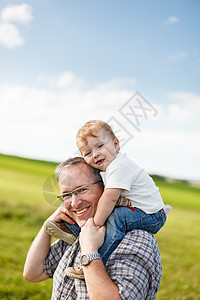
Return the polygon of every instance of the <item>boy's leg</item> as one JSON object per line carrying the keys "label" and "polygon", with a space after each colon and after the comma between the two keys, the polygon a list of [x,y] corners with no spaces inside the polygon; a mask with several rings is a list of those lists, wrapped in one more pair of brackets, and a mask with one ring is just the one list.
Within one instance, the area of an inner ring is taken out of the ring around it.
{"label": "boy's leg", "polygon": [[77,223],[73,224],[70,224],[66,222],[64,222],[66,226],[70,229],[75,236],[78,237],[79,233],[80,233],[81,229],[78,225]]}
{"label": "boy's leg", "polygon": [[138,228],[147,231],[153,234],[155,234],[162,228],[166,221],[166,215],[163,209],[162,209],[156,213],[152,214],[147,214],[142,211],[141,211],[142,213],[141,228]]}
{"label": "boy's leg", "polygon": [[[119,207],[115,209],[109,217],[106,223],[106,233],[104,243],[100,249],[99,248],[99,253],[102,255],[102,259],[105,264],[108,259],[110,255],[117,247],[121,241],[124,237],[127,231],[130,231],[134,229],[140,229],[148,231],[152,233],[156,233],[164,224],[166,220],[166,216],[163,210],[162,210],[155,214],[150,215],[146,214],[142,211],[140,209],[127,207]],[[74,278],[84,279],[83,271],[81,267],[69,267],[65,269],[65,275]]]}
{"label": "boy's leg", "polygon": [[113,210],[113,211],[109,217],[106,222],[106,232],[105,236],[104,243],[100,249],[99,248],[99,252],[102,256],[102,259],[104,263],[105,264],[107,260],[110,255],[117,247],[126,234],[126,223],[125,219],[126,219],[128,214],[132,216],[133,212],[128,210],[130,209],[126,207],[118,207]]}
{"label": "boy's leg", "polygon": [[99,250],[99,252],[102,256],[103,261],[105,265],[107,260],[110,255],[116,248],[119,244],[127,232],[136,229],[140,229],[145,230],[154,234],[163,226],[166,220],[166,216],[163,210],[151,215],[145,213],[137,208],[123,207],[119,207],[115,209],[109,217],[106,223],[106,233],[104,243]]}
{"label": "boy's leg", "polygon": [[76,224],[72,224],[74,225],[64,222],[55,222],[50,220],[46,220],[44,224],[44,228],[46,232],[50,235],[54,237],[62,240],[68,243],[68,244],[72,244],[75,242],[76,238],[79,234],[80,230],[80,227]]}

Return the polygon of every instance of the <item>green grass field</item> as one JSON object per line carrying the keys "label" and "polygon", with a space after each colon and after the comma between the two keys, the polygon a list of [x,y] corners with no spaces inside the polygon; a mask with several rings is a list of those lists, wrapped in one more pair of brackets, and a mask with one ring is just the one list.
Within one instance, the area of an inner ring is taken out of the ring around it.
{"label": "green grass field", "polygon": [[[55,182],[50,175],[52,175],[56,164],[47,162],[30,160],[15,157],[0,155],[0,299],[50,299],[51,295],[52,283],[51,279],[40,283],[30,283],[23,279],[22,275],[25,258],[31,243],[44,221],[55,208],[57,204],[54,202],[57,189]],[[172,205],[173,209],[170,213],[166,224],[162,230],[156,235],[158,242],[162,260],[163,268],[163,276],[157,299],[161,300],[165,299],[176,300],[193,300],[200,299],[200,206],[200,189],[188,186],[186,183],[168,183],[158,178],[156,182],[159,187],[165,203]]]}

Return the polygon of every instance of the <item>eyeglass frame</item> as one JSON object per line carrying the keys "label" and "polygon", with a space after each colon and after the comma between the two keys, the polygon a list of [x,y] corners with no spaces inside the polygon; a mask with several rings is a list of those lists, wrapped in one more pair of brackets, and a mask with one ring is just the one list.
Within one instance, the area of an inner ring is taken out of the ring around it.
{"label": "eyeglass frame", "polygon": [[[102,184],[104,183],[100,180],[98,181],[97,181],[88,185],[84,185],[77,188],[70,192],[63,193],[57,196],[57,197],[62,203],[66,201],[72,202],[71,201],[71,196],[77,192],[77,190],[88,187],[91,187],[93,185],[101,182]],[[70,198],[66,200],[65,200],[61,197],[65,195],[66,196],[70,196]]]}

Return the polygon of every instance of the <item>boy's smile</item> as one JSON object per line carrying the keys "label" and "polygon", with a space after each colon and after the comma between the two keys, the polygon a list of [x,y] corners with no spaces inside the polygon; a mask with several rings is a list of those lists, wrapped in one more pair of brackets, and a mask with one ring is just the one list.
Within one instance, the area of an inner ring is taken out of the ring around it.
{"label": "boy's smile", "polygon": [[106,169],[113,159],[116,158],[117,154],[119,150],[119,142],[117,138],[112,137],[106,132],[103,129],[96,133],[96,136],[88,136],[86,140],[87,144],[81,141],[78,142],[78,146],[86,162],[91,166],[102,171],[106,171]]}
{"label": "boy's smile", "polygon": [[101,160],[97,160],[96,163],[97,165],[101,165],[105,160],[106,159],[99,159]]}

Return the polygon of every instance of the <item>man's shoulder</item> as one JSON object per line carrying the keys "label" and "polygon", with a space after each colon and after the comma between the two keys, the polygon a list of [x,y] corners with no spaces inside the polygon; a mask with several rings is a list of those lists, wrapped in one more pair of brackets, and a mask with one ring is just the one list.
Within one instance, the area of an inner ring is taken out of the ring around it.
{"label": "man's shoulder", "polygon": [[115,255],[118,256],[124,257],[124,255],[138,255],[143,257],[143,259],[149,260],[156,256],[160,259],[160,255],[157,242],[155,238],[152,234],[147,232],[143,230],[136,229],[127,233],[114,252]]}
{"label": "man's shoulder", "polygon": [[157,243],[156,239],[153,234],[150,233],[144,230],[138,229],[134,229],[134,230],[127,232],[127,233],[124,238],[125,240],[128,239],[135,239],[139,242],[140,241],[146,240],[148,243],[153,242]]}
{"label": "man's shoulder", "polygon": [[162,275],[162,266],[159,252],[157,242],[154,236],[147,232],[137,229],[127,233],[121,242],[109,258],[106,264],[106,268],[111,277],[114,282],[118,285],[120,294],[123,299],[155,299],[160,283]]}
{"label": "man's shoulder", "polygon": [[157,242],[157,241],[153,234],[150,233],[146,231],[138,229],[135,229],[127,233],[122,241],[122,245],[124,244],[128,244],[129,246],[134,247],[136,246],[141,248],[141,245],[143,245],[143,247],[150,247],[150,248],[158,245]]}

